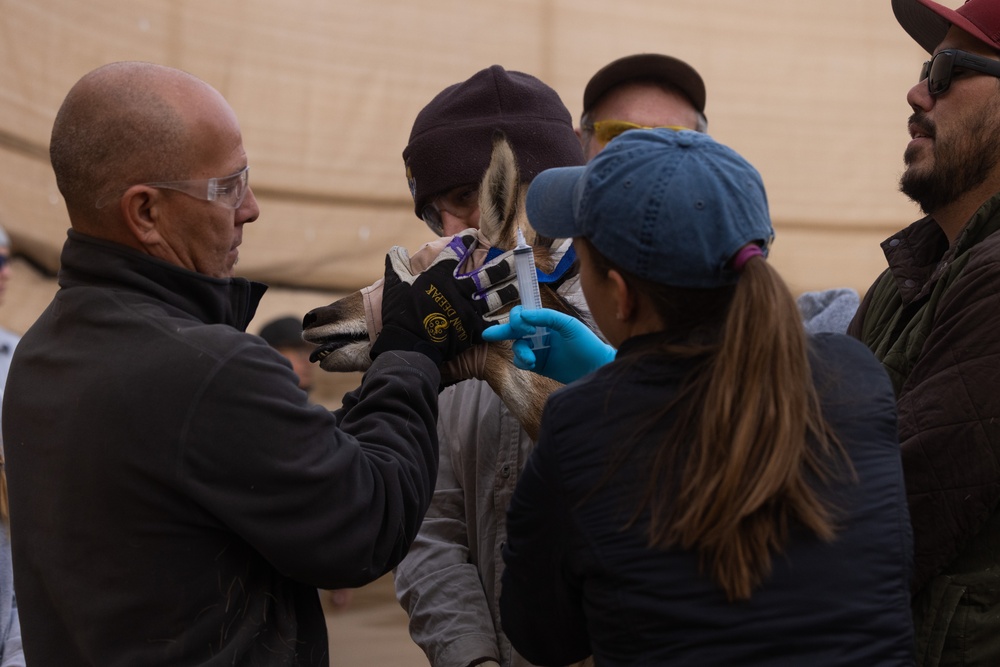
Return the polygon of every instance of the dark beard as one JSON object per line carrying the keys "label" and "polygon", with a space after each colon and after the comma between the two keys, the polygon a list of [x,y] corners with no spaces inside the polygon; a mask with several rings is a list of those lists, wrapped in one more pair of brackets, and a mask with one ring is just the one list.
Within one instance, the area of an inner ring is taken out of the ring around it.
{"label": "dark beard", "polygon": [[[915,112],[909,120],[930,131],[929,135],[935,138],[933,145],[933,167],[929,170],[918,171],[911,167],[904,172],[900,179],[899,190],[918,204],[923,212],[928,215],[956,201],[966,192],[980,185],[989,177],[1000,162],[1000,123],[997,118],[995,104],[986,107],[963,128],[960,140],[943,143],[938,142],[934,124],[927,120],[923,112]],[[908,166],[913,158],[908,151],[904,156],[904,161]]]}

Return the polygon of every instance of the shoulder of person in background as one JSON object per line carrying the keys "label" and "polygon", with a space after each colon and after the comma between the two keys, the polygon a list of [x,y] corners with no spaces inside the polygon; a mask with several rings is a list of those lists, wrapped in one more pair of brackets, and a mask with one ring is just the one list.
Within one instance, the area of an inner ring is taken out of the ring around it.
{"label": "shoulder of person in background", "polygon": [[847,287],[827,290],[806,292],[800,295],[796,301],[801,314],[806,331],[811,334],[824,332],[845,333],[860,304],[859,294],[854,290]]}

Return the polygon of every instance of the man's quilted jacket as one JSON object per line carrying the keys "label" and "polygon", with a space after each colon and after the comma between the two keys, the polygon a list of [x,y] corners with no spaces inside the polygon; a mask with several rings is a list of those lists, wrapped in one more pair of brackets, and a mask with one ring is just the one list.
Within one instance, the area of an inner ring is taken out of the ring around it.
{"label": "man's quilted jacket", "polygon": [[1000,664],[1000,373],[1000,225],[1000,193],[979,208],[952,246],[931,217],[919,220],[881,244],[890,265],[870,289],[848,331],[868,344],[890,374],[898,398],[900,438],[915,545],[913,604],[920,664]]}

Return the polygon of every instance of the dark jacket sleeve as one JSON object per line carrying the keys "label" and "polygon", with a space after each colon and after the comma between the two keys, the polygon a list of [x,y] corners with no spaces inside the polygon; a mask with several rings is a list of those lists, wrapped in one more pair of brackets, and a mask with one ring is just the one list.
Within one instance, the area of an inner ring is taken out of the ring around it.
{"label": "dark jacket sleeve", "polygon": [[560,484],[556,448],[551,441],[552,433],[544,418],[539,443],[528,459],[512,499],[507,516],[507,540],[503,549],[504,569],[500,602],[502,626],[515,649],[530,662],[537,665],[565,665],[585,659],[591,652],[583,606],[581,584],[570,572],[568,558],[573,543],[572,522]]}
{"label": "dark jacket sleeve", "polygon": [[1000,309],[1000,273],[995,251],[975,255],[941,301],[933,326],[916,363],[898,397],[900,435],[903,462],[915,544],[914,590],[920,590],[925,582],[951,561],[981,528],[1000,503],[1000,401],[996,382],[1000,365],[1000,337],[997,333]]}
{"label": "dark jacket sleeve", "polygon": [[234,354],[220,366],[200,397],[193,397],[191,423],[181,459],[180,479],[186,480],[192,496],[286,576],[321,588],[358,587],[386,573],[403,558],[429,505],[437,469],[436,425],[439,372],[426,356],[410,352],[391,352],[380,356],[365,375],[358,390],[345,397],[343,407],[335,413],[309,403],[288,369],[256,349]]}

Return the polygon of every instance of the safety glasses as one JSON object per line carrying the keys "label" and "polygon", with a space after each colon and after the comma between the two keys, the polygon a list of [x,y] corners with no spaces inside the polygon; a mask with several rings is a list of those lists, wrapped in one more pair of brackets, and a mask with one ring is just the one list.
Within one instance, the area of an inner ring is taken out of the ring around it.
{"label": "safety glasses", "polygon": [[995,77],[1000,77],[1000,61],[959,50],[951,49],[946,49],[935,54],[932,59],[923,63],[920,76],[921,81],[926,79],[929,93],[933,98],[947,91],[950,86],[953,76],[962,74],[961,69],[970,70]]}
{"label": "safety glasses", "polygon": [[614,120],[609,119],[595,122],[583,127],[583,130],[592,134],[596,140],[602,144],[606,144],[616,137],[629,130],[644,129],[668,129],[677,131],[692,129],[681,126],[645,126],[626,121]]}
{"label": "safety glasses", "polygon": [[[150,187],[174,190],[205,201],[215,202],[232,209],[237,209],[244,201],[248,188],[249,165],[229,176],[215,178],[151,182],[139,184]],[[97,207],[101,209],[123,193],[116,193],[97,201]]]}
{"label": "safety glasses", "polygon": [[421,216],[429,228],[438,236],[444,236],[444,227],[441,215],[442,211],[467,222],[478,209],[479,201],[479,184],[468,184],[454,188],[435,198],[423,208]]}
{"label": "safety glasses", "polygon": [[221,178],[199,179],[156,182],[151,182],[142,184],[150,187],[170,189],[182,192],[190,196],[207,201],[217,202],[229,208],[236,209],[242,204],[248,189],[248,183],[249,165],[237,172]]}

